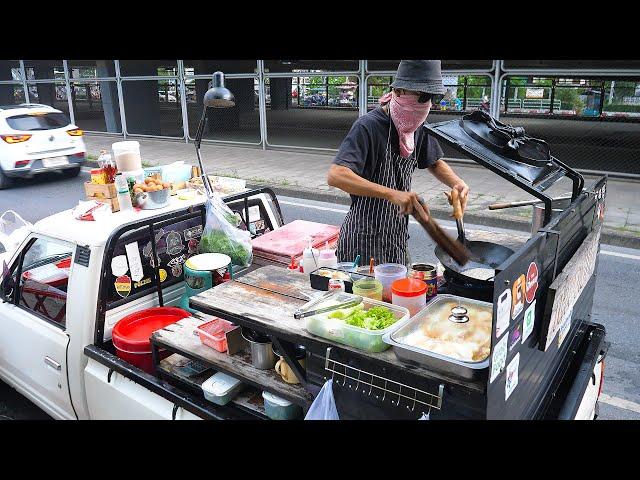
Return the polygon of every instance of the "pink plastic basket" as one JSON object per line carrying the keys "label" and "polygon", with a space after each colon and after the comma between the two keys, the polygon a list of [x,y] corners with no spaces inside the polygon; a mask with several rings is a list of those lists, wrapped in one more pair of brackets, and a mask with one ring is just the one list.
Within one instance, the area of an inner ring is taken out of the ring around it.
{"label": "pink plastic basket", "polygon": [[226,352],[227,348],[226,333],[237,326],[232,323],[215,317],[214,319],[197,327],[199,337],[202,343],[220,352]]}

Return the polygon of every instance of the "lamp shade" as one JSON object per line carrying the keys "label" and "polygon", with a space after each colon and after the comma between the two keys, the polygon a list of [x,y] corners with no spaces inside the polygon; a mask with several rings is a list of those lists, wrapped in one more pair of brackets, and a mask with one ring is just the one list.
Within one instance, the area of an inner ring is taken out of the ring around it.
{"label": "lamp shade", "polygon": [[224,86],[224,74],[218,71],[213,74],[213,79],[211,83],[211,86],[205,94],[203,102],[205,107],[220,108],[227,108],[235,106],[235,99],[233,93]]}

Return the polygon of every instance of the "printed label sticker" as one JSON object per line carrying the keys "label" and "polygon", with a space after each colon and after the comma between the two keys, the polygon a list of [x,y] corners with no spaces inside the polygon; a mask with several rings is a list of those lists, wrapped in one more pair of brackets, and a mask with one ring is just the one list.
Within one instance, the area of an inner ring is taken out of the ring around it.
{"label": "printed label sticker", "polygon": [[507,354],[507,340],[508,336],[505,335],[494,347],[494,351],[492,356],[491,369],[490,383],[493,382],[498,375],[504,368],[506,362]]}
{"label": "printed label sticker", "polygon": [[191,238],[188,242],[188,250],[187,254],[190,255],[197,254],[198,248],[199,243],[198,240]]}
{"label": "printed label sticker", "polygon": [[514,283],[512,289],[512,301],[511,318],[515,320],[522,311],[524,306],[525,300],[525,276],[523,273]]}
{"label": "printed label sticker", "polygon": [[126,275],[123,275],[118,277],[115,281],[114,285],[117,293],[123,298],[127,297],[131,291],[131,281],[130,277]]}
{"label": "printed label sticker", "polygon": [[518,384],[519,353],[517,353],[507,367],[506,379],[505,388],[505,401],[508,399]]}
{"label": "printed label sticker", "polygon": [[131,278],[135,281],[140,281],[144,275],[143,271],[143,267],[140,255],[137,241],[125,245],[125,248],[131,272]]}
{"label": "printed label sticker", "polygon": [[111,265],[111,270],[113,275],[117,277],[124,275],[128,272],[129,268],[126,255],[120,255],[112,258]]}
{"label": "printed label sticker", "polygon": [[496,333],[496,338],[500,338],[501,336],[508,328],[510,320],[511,300],[511,289],[506,289],[500,296],[498,299],[497,308]]}
{"label": "printed label sticker", "polygon": [[524,343],[529,336],[532,332],[534,327],[535,321],[535,309],[537,300],[534,300],[525,312],[524,316],[523,325],[522,343]]}
{"label": "printed label sticker", "polygon": [[509,353],[520,341],[522,336],[522,322],[519,322],[511,331],[509,335],[508,348]]}
{"label": "printed label sticker", "polygon": [[151,283],[151,278],[145,278],[138,282],[135,282],[134,285],[135,288],[138,288],[147,284]]}
{"label": "printed label sticker", "polygon": [[528,269],[526,279],[526,299],[527,303],[531,303],[534,299],[538,286],[538,268],[536,262],[531,262]]}
{"label": "printed label sticker", "polygon": [[559,328],[558,339],[558,347],[561,346],[566,336],[570,329],[573,309],[572,307],[566,314],[562,320]]}
{"label": "printed label sticker", "polygon": [[182,274],[183,269],[182,264],[176,264],[170,267],[171,271],[171,272],[174,277],[180,277]]}

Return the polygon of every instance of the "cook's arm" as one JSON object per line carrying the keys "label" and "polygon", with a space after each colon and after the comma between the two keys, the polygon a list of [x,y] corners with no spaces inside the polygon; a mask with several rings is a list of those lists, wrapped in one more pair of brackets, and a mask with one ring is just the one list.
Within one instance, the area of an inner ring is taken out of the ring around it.
{"label": "cook's arm", "polygon": [[433,165],[429,167],[430,172],[442,183],[448,186],[449,188],[458,190],[460,197],[463,213],[466,209],[469,189],[465,182],[464,182],[443,159],[438,159]]}
{"label": "cook's arm", "polygon": [[360,196],[380,198],[385,199],[399,206],[402,214],[410,214],[413,210],[413,204],[414,198],[417,199],[417,194],[414,192],[397,191],[367,180],[353,172],[350,168],[341,165],[332,164],[328,172],[327,181],[328,185],[341,189],[347,193]]}

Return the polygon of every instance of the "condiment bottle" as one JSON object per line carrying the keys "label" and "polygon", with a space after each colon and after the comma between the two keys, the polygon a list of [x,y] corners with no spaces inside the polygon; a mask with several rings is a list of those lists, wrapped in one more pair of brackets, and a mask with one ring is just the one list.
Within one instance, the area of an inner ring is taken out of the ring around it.
{"label": "condiment bottle", "polygon": [[303,271],[308,274],[319,268],[318,260],[319,258],[319,251],[313,248],[310,240],[309,239],[308,247],[304,249],[302,261]]}
{"label": "condiment bottle", "polygon": [[325,249],[321,250],[319,255],[318,264],[319,268],[325,267],[326,268],[337,268],[338,264],[337,257],[335,250],[329,248],[328,242],[326,242]]}
{"label": "condiment bottle", "polygon": [[117,197],[120,211],[132,211],[133,207],[129,187],[127,181],[121,172],[117,172],[115,179],[115,184],[117,193]]}
{"label": "condiment bottle", "polygon": [[289,272],[295,273],[299,273],[299,269],[296,261],[293,255],[291,257],[291,261],[287,268],[288,268]]}

